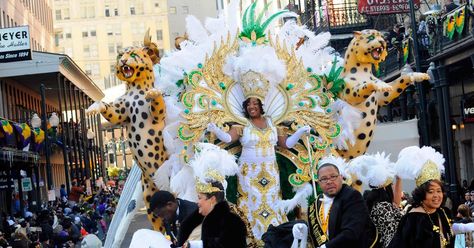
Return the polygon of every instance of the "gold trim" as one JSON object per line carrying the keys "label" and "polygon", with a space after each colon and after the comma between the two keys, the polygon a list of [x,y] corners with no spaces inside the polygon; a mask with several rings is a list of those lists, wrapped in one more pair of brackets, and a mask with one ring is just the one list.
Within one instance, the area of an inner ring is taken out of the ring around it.
{"label": "gold trim", "polygon": [[[321,246],[329,240],[327,236],[323,231],[321,227],[321,220],[320,222],[318,211],[317,202],[320,198],[319,195],[315,198],[315,202],[309,206],[308,217],[308,221],[310,225],[310,229],[311,231],[310,235],[313,242],[316,242],[318,247]],[[310,216],[315,216],[315,218],[311,218]],[[313,240],[313,236],[315,239],[317,240]]]}

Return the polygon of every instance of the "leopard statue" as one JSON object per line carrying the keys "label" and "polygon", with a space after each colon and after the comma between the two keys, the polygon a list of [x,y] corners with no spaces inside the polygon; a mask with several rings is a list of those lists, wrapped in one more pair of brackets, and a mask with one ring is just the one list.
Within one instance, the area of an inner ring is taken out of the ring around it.
{"label": "leopard statue", "polygon": [[372,72],[372,65],[377,71],[380,62],[384,61],[387,55],[387,45],[381,33],[376,30],[365,30],[354,32],[354,37],[351,41],[347,49],[345,56],[344,68],[341,77],[343,77],[345,82],[345,88],[339,95],[340,98],[359,110],[362,114],[362,120],[360,126],[354,130],[354,135],[356,139],[354,144],[348,144],[349,149],[345,150],[338,150],[339,155],[347,159],[351,159],[364,154],[369,146],[373,135],[377,119],[377,112],[379,108],[388,104],[398,97],[409,86],[416,82],[421,82],[429,79],[428,74],[414,72],[403,74],[392,82],[387,83],[377,78]]}
{"label": "leopard statue", "polygon": [[154,192],[159,190],[155,184],[153,178],[157,170],[168,157],[164,144],[162,135],[162,131],[165,125],[165,121],[166,110],[163,96],[159,90],[153,87],[155,79],[153,68],[154,64],[158,63],[160,59],[158,50],[156,44],[152,43],[148,32],[145,36],[143,47],[129,47],[124,49],[124,51],[119,53],[116,64],[116,76],[126,83],[126,90],[125,94],[117,98],[111,104],[100,101],[93,103],[85,112],[89,114],[96,114],[100,113],[106,120],[115,125],[123,125],[127,128],[128,143],[133,155],[133,157],[142,171],[142,176],[141,180],[144,200],[148,217],[155,231],[165,231],[160,219],[154,216],[150,208],[150,200]]}

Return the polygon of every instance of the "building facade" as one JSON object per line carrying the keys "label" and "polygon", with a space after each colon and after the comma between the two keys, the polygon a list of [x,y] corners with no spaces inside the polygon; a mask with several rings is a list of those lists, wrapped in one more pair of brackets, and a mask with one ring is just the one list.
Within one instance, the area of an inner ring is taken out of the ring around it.
{"label": "building facade", "polygon": [[29,30],[31,37],[31,49],[37,51],[45,51],[52,52],[54,48],[53,43],[53,36],[54,32],[53,28],[52,7],[52,0],[5,0],[0,2],[0,27],[3,28],[20,26],[29,25]]}
{"label": "building facade", "polygon": [[52,53],[54,48],[53,37],[53,14],[50,0],[6,0],[0,2],[0,28],[8,28],[28,25],[31,48],[31,60],[0,63],[0,210],[7,213],[18,213],[25,210],[36,211],[42,203],[54,199],[61,184],[65,184],[69,190],[71,180],[75,180],[93,186],[94,181],[106,173],[102,162],[101,141],[100,130],[100,124],[98,116],[85,117],[84,111],[90,104],[104,96],[100,89],[77,65],[71,58],[65,55]]}
{"label": "building facade", "polygon": [[54,0],[54,44],[56,52],[66,54],[75,60],[76,62],[100,88],[105,89],[122,83],[114,75],[114,68],[118,52],[125,47],[142,44],[145,32],[149,29],[153,40],[158,45],[161,54],[174,48],[174,37],[184,34],[185,20],[186,15],[190,14],[195,15],[202,20],[207,16],[216,16],[217,10],[215,0],[194,1],[190,0],[110,0],[103,1],[87,0],[80,1],[65,0]]}

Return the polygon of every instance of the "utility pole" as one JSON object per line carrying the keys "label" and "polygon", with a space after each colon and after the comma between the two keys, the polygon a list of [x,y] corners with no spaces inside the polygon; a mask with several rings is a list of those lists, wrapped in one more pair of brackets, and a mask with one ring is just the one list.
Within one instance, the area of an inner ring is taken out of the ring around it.
{"label": "utility pole", "polygon": [[[427,123],[426,104],[426,98],[423,86],[421,82],[415,84],[416,89],[418,94],[419,103],[421,135],[421,145],[426,145],[426,146],[430,145],[430,141],[429,136]],[[414,5],[414,0],[409,0],[410,12],[411,26],[412,32],[411,32],[414,48],[414,54],[415,66],[416,72],[421,72],[421,64],[420,60],[418,42],[416,22],[415,12]]]}
{"label": "utility pole", "polygon": [[40,87],[41,100],[42,120],[42,129],[44,130],[45,134],[44,145],[46,165],[46,171],[48,184],[48,190],[50,190],[54,189],[52,174],[52,171],[50,159],[50,149],[51,149],[48,135],[47,124],[46,102],[45,101],[45,88],[44,84],[41,84]]}

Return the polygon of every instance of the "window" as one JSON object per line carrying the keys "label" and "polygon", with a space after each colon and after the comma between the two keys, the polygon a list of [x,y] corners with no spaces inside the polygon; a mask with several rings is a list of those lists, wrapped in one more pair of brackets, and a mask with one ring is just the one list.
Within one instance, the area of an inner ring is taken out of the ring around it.
{"label": "window", "polygon": [[93,6],[81,6],[80,9],[81,14],[81,18],[85,19],[86,18],[95,18],[95,7]]}
{"label": "window", "polygon": [[96,30],[91,30],[90,32],[90,36],[93,37],[97,36],[96,35]]}
{"label": "window", "polygon": [[115,52],[115,44],[111,43],[109,43],[108,46],[108,50],[109,54],[114,54]]}
{"label": "window", "polygon": [[159,7],[159,3],[157,2],[153,5],[157,8]]}
{"label": "window", "polygon": [[132,23],[133,28],[134,27],[131,31],[132,31],[132,34],[137,35],[143,35],[145,32],[145,23],[141,22],[142,23]]}
{"label": "window", "polygon": [[119,15],[118,8],[115,8],[114,11],[114,15],[117,16]]}
{"label": "window", "polygon": [[184,14],[188,14],[189,12],[189,7],[187,6],[182,6],[183,15]]}
{"label": "window", "polygon": [[91,75],[92,75],[91,65],[89,64],[85,64],[84,66],[84,70],[86,74],[90,76]]}
{"label": "window", "polygon": [[88,37],[88,32],[87,31],[83,31],[82,34],[82,36],[83,38]]}
{"label": "window", "polygon": [[91,75],[94,76],[98,76],[100,71],[100,67],[99,64],[95,63],[90,65],[92,66],[90,67],[91,71]]}
{"label": "window", "polygon": [[55,33],[55,46],[59,46],[60,39],[61,39],[63,38],[63,34],[61,33]]}
{"label": "window", "polygon": [[55,10],[56,21],[57,20],[62,20],[62,15],[61,10]]}
{"label": "window", "polygon": [[117,43],[116,45],[116,49],[117,53],[122,51],[122,44],[121,43]]}
{"label": "window", "polygon": [[107,7],[105,10],[105,15],[106,17],[110,17],[110,11]]}
{"label": "window", "polygon": [[112,25],[107,25],[107,35],[109,36],[113,36],[113,29]]}
{"label": "window", "polygon": [[69,8],[66,8],[62,10],[63,18],[65,20],[69,20],[70,18]]}
{"label": "window", "polygon": [[157,30],[156,33],[156,39],[159,40],[163,40],[163,31],[161,30]]}
{"label": "window", "polygon": [[95,7],[93,6],[89,6],[87,9],[88,14],[87,17],[90,18],[95,18]]}
{"label": "window", "polygon": [[116,36],[120,36],[121,34],[121,26],[118,22],[117,24],[113,24],[112,28],[114,33]]}
{"label": "window", "polygon": [[88,45],[84,45],[83,50],[83,55],[86,57],[90,57],[90,46]]}
{"label": "window", "polygon": [[115,73],[116,67],[115,69],[116,64],[114,63],[110,65],[110,71],[111,73]]}
{"label": "window", "polygon": [[169,10],[169,14],[176,14],[177,12],[176,7],[170,7]]}
{"label": "window", "polygon": [[135,15],[136,14],[135,11],[135,7],[131,6],[130,9],[130,13],[131,15]]}
{"label": "window", "polygon": [[69,39],[73,37],[72,36],[71,33],[66,33],[65,36],[65,38]]}
{"label": "window", "polygon": [[87,7],[83,6],[80,7],[81,18],[83,19],[87,18]]}

